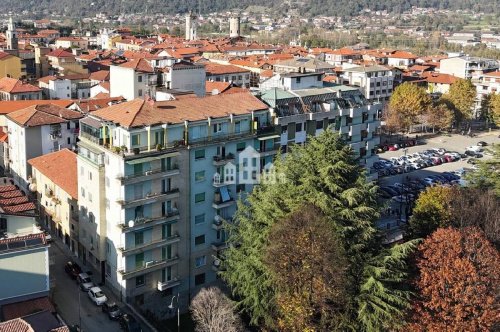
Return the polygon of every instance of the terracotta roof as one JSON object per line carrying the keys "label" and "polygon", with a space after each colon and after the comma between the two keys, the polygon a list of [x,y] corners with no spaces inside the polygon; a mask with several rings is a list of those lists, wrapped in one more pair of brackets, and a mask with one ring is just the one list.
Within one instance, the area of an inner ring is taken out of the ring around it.
{"label": "terracotta roof", "polygon": [[2,308],[3,320],[9,320],[29,315],[36,312],[43,311],[55,312],[55,309],[48,297],[41,297],[35,299],[3,305]]}
{"label": "terracotta roof", "polygon": [[485,73],[482,75],[487,76],[500,77],[500,71],[498,71],[494,72]]}
{"label": "terracotta roof", "polygon": [[110,97],[110,93],[100,92],[93,97],[96,99],[105,99]]}
{"label": "terracotta roof", "polygon": [[0,206],[9,206],[23,204],[29,202],[29,201],[28,197],[24,196],[19,196],[19,197],[3,199],[0,199]]}
{"label": "terracotta roof", "polygon": [[402,51],[397,50],[387,56],[388,58],[392,58],[409,59],[417,59],[418,57],[411,53],[410,52]]}
{"label": "terracotta roof", "polygon": [[107,70],[99,70],[101,71],[94,72],[90,74],[90,78],[91,80],[102,81],[109,81],[110,77],[110,72]]}
{"label": "terracotta roof", "polygon": [[[38,238],[42,239],[43,244],[46,244],[46,241],[44,233],[35,233],[31,234],[22,236],[12,237],[4,239],[0,239],[0,243],[4,244],[6,243],[10,243],[20,241],[24,241]],[[1,329],[0,330],[0,331],[4,332]]]}
{"label": "terracotta roof", "polygon": [[76,154],[68,149],[62,149],[62,150],[44,155],[28,160],[28,163],[34,168],[52,181],[56,185],[66,192],[74,199],[78,199],[77,172],[77,161]]}
{"label": "terracotta roof", "polygon": [[62,107],[69,107],[74,102],[71,100],[20,100],[16,101],[0,101],[0,114],[5,114],[26,108],[33,105],[50,104],[56,105]]}
{"label": "terracotta roof", "polygon": [[118,66],[122,67],[135,69],[134,70],[136,71],[148,73],[153,73],[153,68],[148,61],[142,58],[138,58],[124,63]]}
{"label": "terracotta roof", "polygon": [[325,76],[322,80],[324,82],[336,82],[337,80],[337,76],[333,75],[329,75]]}
{"label": "terracotta roof", "polygon": [[7,117],[21,126],[31,127],[52,124],[63,123],[69,120],[74,120],[82,118],[83,116],[80,112],[68,109],[52,104],[44,104],[42,105],[34,105],[8,114]]}
{"label": "terracotta roof", "polygon": [[2,206],[1,209],[2,209],[4,213],[15,214],[36,210],[36,205],[32,202],[28,202],[26,203],[17,205],[9,206]]}
{"label": "terracotta roof", "polygon": [[0,91],[3,91],[9,93],[17,93],[36,92],[40,92],[41,90],[40,88],[30,84],[21,82],[20,80],[12,78],[6,77],[4,77],[0,79]]}
{"label": "terracotta roof", "polygon": [[445,84],[452,84],[459,78],[452,75],[433,72],[423,72],[422,76],[428,83]]}
{"label": "terracotta roof", "polygon": [[47,54],[47,56],[51,57],[62,58],[73,57],[75,56],[71,53],[61,48],[54,50]]}
{"label": "terracotta roof", "polygon": [[225,65],[213,63],[205,63],[205,68],[207,76],[212,75],[220,75],[236,73],[248,73],[249,71],[240,67],[232,65]]}
{"label": "terracotta roof", "polygon": [[35,332],[27,322],[20,318],[15,319],[0,323],[0,331],[3,332]]}
{"label": "terracotta roof", "polygon": [[0,127],[0,142],[8,142],[8,133],[3,131],[2,127],[1,129]]}
{"label": "terracotta roof", "polygon": [[3,193],[13,191],[19,189],[14,185],[7,185],[5,186],[0,186],[0,193]]}
{"label": "terracotta roof", "polygon": [[70,332],[69,328],[66,326],[62,326],[57,328],[56,328],[49,331],[50,332]]}
{"label": "terracotta roof", "polygon": [[110,104],[116,104],[124,101],[126,100],[122,97],[109,97],[109,93],[108,95],[107,93],[108,97],[102,98],[98,98],[98,97],[101,93],[94,97],[94,99],[81,100],[76,103],[80,107],[81,111],[86,113],[91,112],[108,107]]}
{"label": "terracotta roof", "polygon": [[269,70],[271,69],[267,70],[263,70],[261,73],[260,71],[260,77],[268,78],[273,76],[274,74],[273,70]]}
{"label": "terracotta roof", "polygon": [[99,85],[103,88],[109,92],[110,90],[110,82],[101,82]]}
{"label": "terracotta roof", "polygon": [[420,65],[414,65],[408,68],[411,71],[425,71],[430,69],[431,67],[432,66]]}
{"label": "terracotta roof", "polygon": [[214,90],[216,90],[219,92],[217,93],[222,93],[231,87],[231,83],[229,82],[220,82],[210,81],[206,81],[205,87],[206,93],[207,95],[211,95]]}
{"label": "terracotta roof", "polygon": [[238,115],[251,113],[252,111],[268,109],[266,105],[250,93],[223,94],[201,98],[189,98],[170,101],[164,101],[152,103],[146,101],[142,99],[137,99],[95,111],[93,115],[105,120],[114,122],[126,128],[139,127],[164,123],[181,123],[185,121],[197,121],[206,119],[209,117],[215,118],[228,116],[232,114]]}
{"label": "terracotta roof", "polygon": [[39,80],[37,81],[47,84],[51,81],[53,81],[61,78],[51,75],[47,76],[37,79]]}
{"label": "terracotta roof", "polygon": [[355,55],[360,53],[348,48],[342,48],[340,49],[336,49],[325,53],[328,53],[326,54],[343,55]]}
{"label": "terracotta roof", "polygon": [[71,80],[85,80],[89,79],[90,75],[91,74],[85,73],[74,73],[76,74],[71,74],[63,76],[62,78],[68,79]]}
{"label": "terracotta roof", "polygon": [[5,192],[0,193],[0,198],[3,199],[18,197],[24,196],[24,195],[20,190],[16,189],[11,191]]}
{"label": "terracotta roof", "polygon": [[2,52],[0,50],[0,60],[8,57],[9,57],[14,55],[8,54],[10,53]]}

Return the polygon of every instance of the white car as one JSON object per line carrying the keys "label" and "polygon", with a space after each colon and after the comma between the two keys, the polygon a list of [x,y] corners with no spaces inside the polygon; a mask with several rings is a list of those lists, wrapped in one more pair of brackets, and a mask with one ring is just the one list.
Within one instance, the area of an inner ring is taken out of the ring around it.
{"label": "white car", "polygon": [[107,298],[99,287],[93,287],[88,291],[88,295],[91,300],[98,306],[102,305],[103,303],[107,302]]}
{"label": "white car", "polygon": [[80,273],[77,277],[77,282],[79,285],[81,290],[84,291],[88,291],[95,286],[90,277],[87,273]]}
{"label": "white car", "polygon": [[483,148],[479,146],[477,146],[473,145],[475,146],[470,146],[466,148],[466,151],[472,151],[477,153],[478,152],[482,152],[483,150]]}

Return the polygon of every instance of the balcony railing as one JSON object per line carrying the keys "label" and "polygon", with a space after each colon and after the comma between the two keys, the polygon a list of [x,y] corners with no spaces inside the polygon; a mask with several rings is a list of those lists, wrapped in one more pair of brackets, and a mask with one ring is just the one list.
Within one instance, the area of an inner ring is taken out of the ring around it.
{"label": "balcony railing", "polygon": [[143,197],[140,197],[126,200],[121,198],[117,200],[117,203],[123,206],[135,205],[139,205],[151,203],[157,201],[162,201],[166,200],[170,198],[178,197],[179,189],[175,188],[165,192],[155,193],[151,193],[147,194]]}
{"label": "balcony railing", "polygon": [[224,156],[220,155],[217,155],[213,157],[213,163],[215,166],[219,166],[224,165],[231,161],[234,161],[235,159],[235,158],[234,154],[230,153],[228,153],[228,154]]}
{"label": "balcony railing", "polygon": [[163,281],[158,281],[157,286],[158,291],[163,291],[176,286],[180,285],[181,281],[180,282],[180,277],[176,277],[172,279],[167,281],[161,282]]}
{"label": "balcony railing", "polygon": [[153,249],[160,247],[180,241],[180,237],[177,233],[173,235],[165,238],[159,239],[149,242],[140,244],[141,245],[136,245],[133,247],[128,248],[120,247],[117,249],[124,255],[129,255],[138,253]]}
{"label": "balcony railing", "polygon": [[154,175],[171,176],[179,174],[179,168],[177,164],[176,164],[169,168],[162,168],[154,169],[127,175],[118,175],[117,178],[119,180],[123,183],[130,181],[128,180],[138,179],[142,177],[149,177]]}
{"label": "balcony railing", "polygon": [[227,241],[220,241],[212,243],[212,248],[213,250],[218,252],[224,250],[228,248],[228,244]]}
{"label": "balcony railing", "polygon": [[235,201],[233,197],[230,197],[229,200],[224,201],[221,199],[214,199],[212,206],[216,209],[221,209],[225,207],[228,207],[234,204],[235,202]]}
{"label": "balcony railing", "polygon": [[219,215],[215,215],[212,225],[212,228],[216,230],[219,230],[223,228],[224,224],[229,222],[229,221]]}
{"label": "balcony railing", "polygon": [[137,218],[127,223],[120,223],[117,225],[123,229],[121,230],[127,231],[135,229],[145,225],[149,226],[153,226],[159,224],[170,221],[177,221],[179,216],[179,212],[176,208],[172,210],[165,215],[156,217]]}
{"label": "balcony railing", "polygon": [[174,256],[175,257],[160,260],[156,260],[145,262],[137,266],[130,270],[126,270],[122,268],[117,272],[122,275],[122,278],[127,279],[132,278],[141,274],[158,270],[165,268],[165,267],[173,265],[177,263],[179,259],[178,255]]}
{"label": "balcony railing", "polygon": [[223,141],[227,141],[237,139],[254,136],[256,134],[249,130],[247,131],[242,131],[238,133],[224,134],[219,134],[208,137],[199,138],[195,139],[189,139],[188,144],[189,145],[203,145],[215,142]]}

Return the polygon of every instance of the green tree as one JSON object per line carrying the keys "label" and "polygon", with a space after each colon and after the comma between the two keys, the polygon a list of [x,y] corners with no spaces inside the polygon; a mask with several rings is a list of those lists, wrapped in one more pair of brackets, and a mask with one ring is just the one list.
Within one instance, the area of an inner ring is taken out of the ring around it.
{"label": "green tree", "polygon": [[448,107],[445,103],[438,103],[432,107],[429,107],[425,115],[424,115],[427,125],[431,126],[434,133],[436,128],[439,131],[444,130],[450,128],[453,121],[453,113]]}
{"label": "green tree", "polygon": [[451,85],[448,93],[443,97],[452,105],[455,115],[455,120],[459,123],[464,121],[471,120],[473,115],[473,107],[475,102],[476,96],[476,87],[472,84],[471,80],[463,79],[459,79]]}
{"label": "green tree", "polygon": [[473,172],[467,174],[466,178],[469,182],[469,186],[480,189],[487,190],[493,190],[499,198],[500,196],[500,144],[495,144],[497,145],[492,146],[487,149],[493,154],[492,158],[481,161],[477,163],[478,169]]}
{"label": "green tree", "polygon": [[416,201],[412,216],[410,218],[407,231],[409,236],[413,238],[425,238],[440,227],[446,227],[450,225],[451,219],[450,205],[453,198],[453,189],[448,187],[440,186],[436,186],[432,187],[428,187],[425,191],[421,193]]}
{"label": "green tree", "polygon": [[396,88],[390,99],[389,106],[390,111],[397,113],[401,123],[400,124],[404,131],[410,131],[412,125],[419,123],[419,117],[426,113],[431,104],[431,99],[424,89],[414,84],[406,82]]}
{"label": "green tree", "polygon": [[489,103],[491,111],[491,117],[494,123],[498,125],[500,125],[500,93],[496,93],[498,94],[492,94],[489,99]]}
{"label": "green tree", "polygon": [[[337,312],[336,325],[332,330],[368,330],[369,323],[380,328],[402,323],[400,315],[405,306],[404,291],[400,290],[399,275],[383,274],[392,268],[404,270],[405,265],[402,261],[414,244],[405,244],[395,252],[383,252],[374,222],[378,216],[378,208],[376,200],[376,186],[367,182],[364,173],[352,151],[332,130],[326,130],[323,134],[312,139],[307,145],[294,147],[284,159],[277,157],[274,165],[276,173],[282,175],[283,181],[264,182],[256,186],[245,202],[239,202],[234,225],[229,225],[231,247],[226,251],[225,270],[222,275],[240,301],[241,309],[249,314],[253,323],[269,328],[275,328],[278,311],[277,301],[279,297],[278,286],[272,272],[264,257],[269,241],[269,235],[274,224],[307,203],[315,205],[323,214],[331,228],[335,231],[348,259],[348,267],[345,274],[347,288],[345,300]],[[392,260],[398,260],[399,264],[392,264]]]}

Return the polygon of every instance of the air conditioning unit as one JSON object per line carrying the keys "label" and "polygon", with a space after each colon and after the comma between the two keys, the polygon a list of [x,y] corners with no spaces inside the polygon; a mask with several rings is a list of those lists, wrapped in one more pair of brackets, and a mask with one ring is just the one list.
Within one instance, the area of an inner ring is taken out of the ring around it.
{"label": "air conditioning unit", "polygon": [[147,175],[151,175],[152,173],[152,171],[150,170],[148,171],[145,172],[146,177]]}
{"label": "air conditioning unit", "polygon": [[146,268],[152,266],[154,263],[154,261],[149,261],[145,263],[145,266]]}

